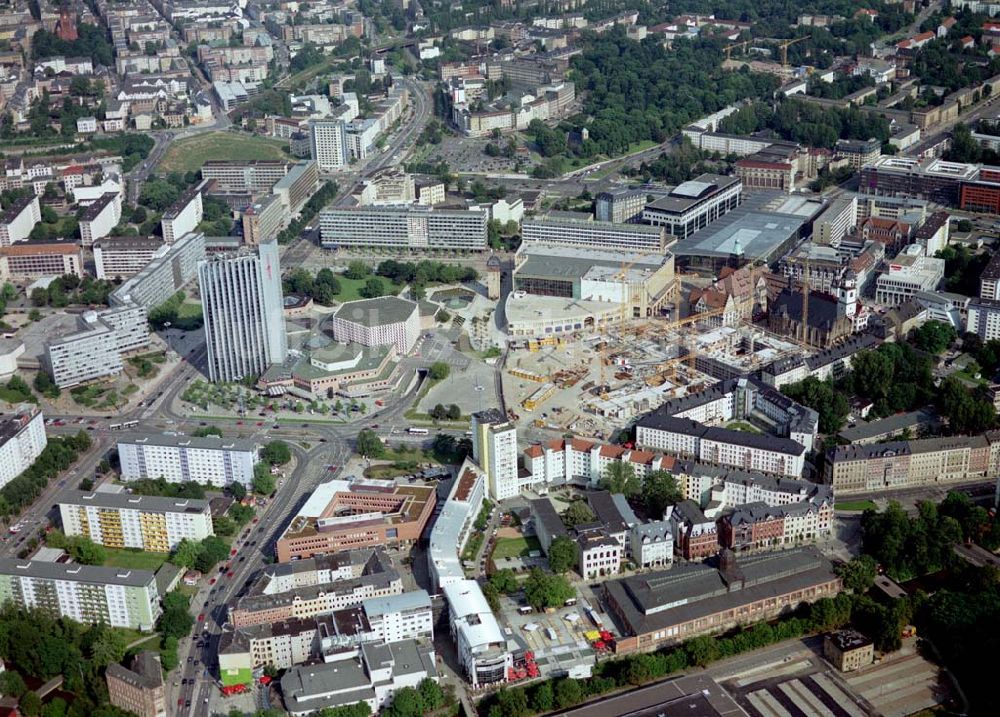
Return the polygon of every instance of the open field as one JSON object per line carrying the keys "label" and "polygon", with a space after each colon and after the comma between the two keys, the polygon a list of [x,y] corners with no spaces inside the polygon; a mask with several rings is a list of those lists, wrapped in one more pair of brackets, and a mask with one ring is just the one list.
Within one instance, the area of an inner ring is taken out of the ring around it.
{"label": "open field", "polygon": [[849,511],[863,511],[869,509],[876,509],[877,507],[875,503],[869,500],[860,500],[858,501],[837,501],[834,506],[836,510]]}
{"label": "open field", "polygon": [[287,156],[282,149],[284,142],[264,138],[254,137],[233,132],[221,131],[202,134],[177,141],[168,148],[157,168],[165,172],[178,171],[182,172],[197,171],[207,160],[281,159]]}
{"label": "open field", "polygon": [[[368,276],[362,279],[351,279],[339,274],[336,279],[342,289],[336,296],[336,300],[342,303],[361,299],[360,291],[369,280],[374,277]],[[384,277],[377,277],[380,278],[388,294],[394,295],[399,292],[401,286]]]}
{"label": "open field", "polygon": [[493,559],[499,559],[517,557],[528,557],[530,552],[535,551],[541,551],[541,546],[537,538],[533,536],[518,538],[500,538],[496,541],[496,545],[493,554]]}
{"label": "open field", "polygon": [[167,554],[119,549],[105,548],[108,557],[104,566],[155,571],[167,560]]}

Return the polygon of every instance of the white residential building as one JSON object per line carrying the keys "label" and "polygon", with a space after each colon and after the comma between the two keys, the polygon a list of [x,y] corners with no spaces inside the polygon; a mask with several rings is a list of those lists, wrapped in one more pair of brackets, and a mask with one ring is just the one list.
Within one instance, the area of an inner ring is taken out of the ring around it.
{"label": "white residential building", "polygon": [[311,157],[316,162],[320,172],[333,172],[342,169],[349,164],[350,156],[350,147],[346,124],[342,119],[334,120],[311,120],[309,124]]}
{"label": "white residential building", "polygon": [[163,215],[161,221],[162,235],[165,242],[170,244],[196,229],[203,219],[203,208],[202,193],[205,181],[188,189],[181,196]]}
{"label": "white residential building", "polygon": [[337,207],[320,212],[321,241],[325,248],[335,248],[343,246],[382,247],[418,249],[456,249],[482,251],[487,247],[488,212],[482,210],[438,209],[426,206],[417,205],[404,207],[373,206]]}
{"label": "white residential building", "polygon": [[81,236],[81,243],[85,246],[92,246],[95,241],[111,234],[112,229],[117,226],[121,218],[121,194],[113,192],[107,192],[88,206],[80,217],[79,224]]}
{"label": "white residential building", "polygon": [[562,219],[536,218],[522,221],[522,241],[527,242],[537,242],[558,245],[614,250],[648,252],[662,252],[667,246],[666,232],[665,228],[636,224],[616,224],[609,222]]}
{"label": "white residential building", "polygon": [[489,496],[494,500],[503,500],[519,496],[517,432],[516,426],[498,409],[490,409],[472,414],[472,432],[473,458],[486,472]]}
{"label": "white residential building", "polygon": [[642,568],[669,566],[672,562],[674,549],[672,527],[669,521],[658,520],[649,523],[633,525],[630,531],[630,553],[632,562]]}
{"label": "white residential building", "polygon": [[935,291],[944,277],[945,260],[923,255],[923,247],[913,244],[908,247],[893,260],[888,263],[888,270],[877,277],[876,284],[876,302],[886,306],[898,306],[910,299],[918,292]]}
{"label": "white residential building", "polygon": [[250,440],[232,439],[225,440],[212,436],[203,438],[133,433],[119,436],[117,447],[121,468],[121,480],[125,482],[141,479],[161,477],[169,483],[178,483],[191,481],[223,487],[235,482],[248,486],[252,485],[254,468],[259,461],[259,446]]}
{"label": "white residential building", "polygon": [[966,331],[977,334],[984,342],[993,339],[1000,339],[1000,301],[988,299],[972,299],[968,305]]}
{"label": "white residential building", "polygon": [[513,656],[507,646],[507,641],[477,582],[473,580],[461,580],[444,585],[442,589],[448,604],[452,636],[457,648],[458,660],[463,669],[464,675],[474,689],[507,682],[508,669],[513,666]]}
{"label": "white residential building", "polygon": [[464,581],[466,577],[460,556],[473,532],[474,523],[483,505],[486,494],[486,476],[468,457],[459,468],[450,493],[433,525],[427,553],[429,573],[434,588],[440,588],[454,582]]}
{"label": "white residential building", "polygon": [[40,410],[21,408],[13,415],[0,423],[0,487],[5,485],[29,468],[47,445],[43,414]]}
{"label": "white residential building", "polygon": [[433,612],[429,594],[424,590],[415,590],[396,595],[373,598],[363,601],[361,605],[372,632],[380,642],[389,643],[407,639],[425,638],[429,640],[433,640]]}
{"label": "white residential building", "polygon": [[155,258],[166,254],[168,246],[158,237],[113,237],[109,236],[95,242],[93,249],[96,278],[111,280],[128,278],[137,274]]}
{"label": "white residential building", "polygon": [[199,541],[214,534],[210,505],[207,500],[185,499],[138,495],[124,493],[91,492],[68,490],[60,493],[57,499],[63,531],[67,536],[82,536],[90,539],[96,544],[117,549],[137,549],[152,552],[170,552],[184,539]]}
{"label": "white residential building", "polygon": [[0,246],[10,246],[15,243],[27,240],[34,227],[41,221],[40,206],[39,200],[37,195],[32,194],[15,200],[0,216]]}

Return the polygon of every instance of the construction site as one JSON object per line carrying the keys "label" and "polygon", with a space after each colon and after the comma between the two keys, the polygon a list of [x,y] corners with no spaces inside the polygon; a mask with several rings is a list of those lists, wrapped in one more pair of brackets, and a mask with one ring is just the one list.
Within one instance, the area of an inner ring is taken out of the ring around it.
{"label": "construction site", "polygon": [[654,319],[624,320],[592,336],[581,333],[523,341],[513,346],[506,363],[503,378],[509,408],[522,420],[534,422],[536,426],[606,439],[639,416],[657,408],[666,401],[698,391],[715,382],[751,372],[779,358],[805,354],[806,350],[791,339],[777,336],[752,323],[750,316],[736,321],[727,320],[725,306],[674,321]]}

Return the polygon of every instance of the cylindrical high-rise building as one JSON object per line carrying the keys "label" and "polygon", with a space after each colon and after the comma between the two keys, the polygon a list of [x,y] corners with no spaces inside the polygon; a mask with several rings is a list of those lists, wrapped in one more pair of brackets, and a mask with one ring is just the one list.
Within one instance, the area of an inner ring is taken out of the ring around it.
{"label": "cylindrical high-rise building", "polygon": [[209,377],[212,382],[238,381],[262,373],[271,365],[285,362],[287,352],[287,337],[284,325],[281,277],[277,243],[272,241],[260,245],[255,249],[244,249],[235,253],[218,255],[199,264],[199,284],[202,302],[207,351]]}

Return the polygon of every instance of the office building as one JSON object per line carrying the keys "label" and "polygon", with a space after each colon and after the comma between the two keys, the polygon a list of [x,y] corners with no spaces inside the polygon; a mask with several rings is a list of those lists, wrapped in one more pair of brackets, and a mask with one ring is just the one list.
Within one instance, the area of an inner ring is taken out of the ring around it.
{"label": "office building", "polygon": [[205,258],[205,235],[200,232],[193,232],[167,246],[164,252],[158,253],[136,274],[127,280],[109,296],[109,302],[112,306],[139,305],[148,310],[161,305],[197,276],[199,262]]}
{"label": "office building", "polygon": [[391,559],[380,545],[364,548],[356,548],[267,566],[251,584],[245,595],[240,596],[229,608],[228,620],[237,628],[241,628],[296,619],[316,618],[349,608],[362,605],[370,600],[380,600],[403,594],[402,580]]}
{"label": "office building", "polygon": [[259,461],[259,446],[252,441],[243,439],[222,439],[216,436],[196,437],[133,433],[124,433],[117,438],[117,449],[121,466],[121,481],[126,482],[134,480],[162,478],[170,483],[195,482],[221,487],[237,482],[247,487],[252,484],[254,467]]}
{"label": "office building", "polygon": [[639,220],[650,195],[650,191],[642,188],[635,189],[619,189],[599,193],[595,200],[595,218],[599,221],[617,223],[628,223]]}
{"label": "office building", "polygon": [[522,221],[522,239],[525,243],[530,242],[613,251],[662,252],[668,246],[666,230],[662,227],[649,226],[638,224],[618,224],[600,221],[586,221],[569,218],[535,218]]}
{"label": "office building", "polygon": [[0,423],[0,488],[28,469],[44,449],[47,443],[43,414],[39,410],[21,407],[11,417],[3,419]]}
{"label": "office building", "polygon": [[488,212],[484,210],[440,209],[417,205],[402,207],[379,206],[336,207],[322,211],[320,215],[321,240],[324,247],[350,246],[484,251],[487,247]]}
{"label": "office building", "polygon": [[975,180],[962,181],[960,189],[959,202],[959,208],[969,211],[993,214],[1000,214],[1000,168],[994,167],[981,167]]}
{"label": "office building", "polygon": [[341,119],[332,119],[328,120],[309,120],[311,159],[316,162],[319,172],[325,173],[337,171],[344,168],[350,162],[350,151],[348,139],[347,124]]}
{"label": "office building", "polygon": [[27,240],[8,246],[0,245],[0,280],[31,280],[39,278],[67,275],[83,276],[83,264],[80,246],[75,240]]}
{"label": "office building", "polygon": [[397,484],[392,481],[367,480],[353,481],[333,480],[318,486],[278,539],[275,547],[278,562],[286,562],[351,548],[382,545],[411,545],[419,539],[436,506],[435,489],[430,486]]}
{"label": "office building", "polygon": [[242,216],[242,222],[244,242],[250,245],[257,245],[276,240],[279,233],[287,224],[289,217],[286,207],[277,194],[273,194],[246,208]]}
{"label": "office building", "polygon": [[739,178],[716,175],[704,174],[693,180],[685,182],[672,189],[668,195],[657,199],[646,205],[642,213],[642,222],[656,226],[664,226],[671,236],[685,238],[708,225],[740,204],[743,186]]}
{"label": "office building", "polygon": [[794,188],[796,172],[796,158],[784,154],[776,155],[764,150],[737,160],[735,167],[737,180],[748,190],[779,191],[790,194]]}
{"label": "office building", "polygon": [[270,194],[274,189],[275,185],[287,175],[292,164],[284,160],[209,160],[202,165],[201,172],[203,180],[214,180],[215,184],[212,191],[224,193],[249,193],[253,195]]}
{"label": "office building", "polygon": [[151,571],[29,560],[0,559],[0,605],[10,604],[22,609],[38,609],[53,618],[65,617],[81,623],[96,624],[146,631],[152,630],[161,611],[155,577]]}
{"label": "office building", "polygon": [[876,301],[885,306],[898,306],[910,300],[919,292],[934,292],[942,281],[944,277],[945,260],[923,255],[923,248],[915,244],[909,247],[887,264],[887,271],[879,275],[876,281]]}
{"label": "office building", "polygon": [[699,635],[724,632],[738,626],[768,620],[825,597],[833,598],[841,589],[841,583],[829,561],[816,548],[809,547],[736,558],[732,551],[723,550],[713,562],[675,566],[668,571],[638,575],[604,583],[605,603],[627,633],[617,638],[616,653],[650,651],[676,644]]}
{"label": "office building", "polygon": [[965,331],[976,334],[984,341],[1000,338],[1000,301],[988,299],[972,299],[968,305]]}
{"label": "office building", "polygon": [[132,657],[128,668],[116,663],[107,666],[105,675],[111,704],[138,717],[166,717],[167,713],[163,670],[158,653],[143,651]]}
{"label": "office building", "polygon": [[477,582],[473,580],[461,580],[444,585],[442,589],[448,604],[451,635],[457,647],[457,656],[464,675],[474,689],[507,682],[508,671],[513,665],[513,656],[505,637]]}
{"label": "office building", "polygon": [[161,226],[163,239],[167,244],[171,244],[187,234],[196,230],[203,218],[203,207],[202,194],[207,183],[204,179],[202,182],[185,190],[175,203],[165,211],[161,219]]}
{"label": "office building", "polygon": [[482,470],[467,457],[458,470],[450,492],[433,524],[427,554],[430,580],[435,589],[451,583],[465,580],[466,576],[460,556],[474,531],[474,525],[486,496],[486,478]]}
{"label": "office building", "polygon": [[280,683],[285,706],[292,717],[304,717],[323,710],[349,706],[363,701],[373,715],[389,703],[396,692],[404,688],[414,688],[425,679],[438,680],[433,647],[429,644],[411,639],[383,645],[368,643],[361,645],[356,652],[345,654],[328,663],[292,668],[282,676]]}
{"label": "office building", "polygon": [[473,458],[486,474],[489,497],[494,500],[503,500],[519,495],[517,432],[516,427],[499,409],[490,409],[472,414],[472,432]]}
{"label": "office building", "polygon": [[984,435],[931,438],[870,444],[856,444],[834,447],[827,452],[823,468],[823,482],[831,486],[837,495],[871,493],[987,480],[996,475],[1000,466],[1000,435],[992,431]]}
{"label": "office building", "polygon": [[282,288],[277,243],[270,242],[259,245],[256,249],[216,255],[200,263],[198,269],[200,294],[202,299],[209,377],[212,382],[229,382],[264,373],[270,365],[283,363],[287,355],[287,336],[284,323]]}
{"label": "office building", "polygon": [[37,195],[31,194],[14,200],[0,215],[0,247],[8,247],[15,243],[27,240],[35,225],[41,221],[40,204]]}
{"label": "office building", "polygon": [[166,246],[161,237],[151,236],[147,237],[109,236],[96,241],[93,247],[96,278],[110,280],[125,279],[136,275],[155,258],[166,253]]}
{"label": "office building", "polygon": [[335,339],[343,343],[355,343],[368,347],[392,345],[398,355],[406,355],[412,350],[420,336],[420,321],[418,305],[414,302],[393,296],[386,296],[372,299],[365,299],[344,303],[335,313],[331,322],[331,328]]}
{"label": "office building", "polygon": [[117,226],[121,218],[121,194],[114,192],[108,192],[86,207],[80,216],[79,223],[82,246],[92,246],[94,242],[110,234],[113,228]]}
{"label": "office building", "polygon": [[[522,245],[514,257],[513,289],[537,296],[550,296],[602,302],[627,303],[627,314],[634,317],[646,317],[659,315],[662,308],[674,301],[677,289],[674,271],[673,255],[669,252],[648,255],[533,243]],[[629,267],[623,274],[622,265]]]}
{"label": "office building", "polygon": [[300,161],[291,166],[288,172],[273,185],[273,194],[278,196],[285,208],[286,216],[295,217],[316,190],[319,179],[317,162],[313,161]]}
{"label": "office building", "polygon": [[897,156],[883,156],[861,168],[860,192],[864,194],[921,199],[948,206],[959,205],[961,183],[974,181],[979,173],[979,165],[950,162],[934,158],[922,160]]}
{"label": "office building", "polygon": [[201,500],[137,495],[126,493],[87,492],[67,489],[58,495],[57,500],[63,532],[68,536],[80,536],[88,538],[97,544],[116,549],[138,549],[151,552],[171,552],[183,538],[198,542],[214,533],[209,501]]}

